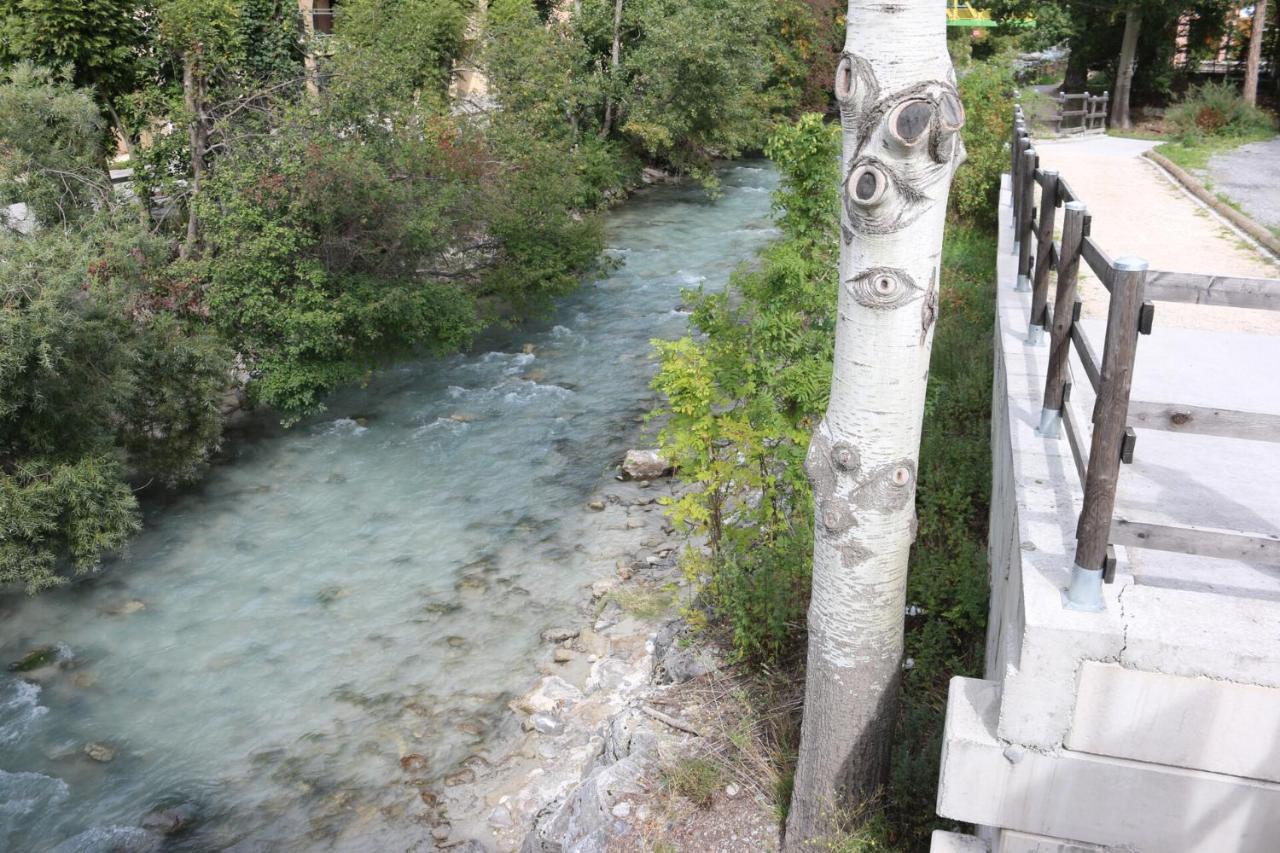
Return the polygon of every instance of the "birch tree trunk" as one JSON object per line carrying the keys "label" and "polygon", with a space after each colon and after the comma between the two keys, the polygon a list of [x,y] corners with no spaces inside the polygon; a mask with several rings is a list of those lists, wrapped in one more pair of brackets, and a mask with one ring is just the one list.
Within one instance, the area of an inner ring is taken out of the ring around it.
{"label": "birch tree trunk", "polygon": [[840,285],[832,386],[828,411],[813,435],[805,466],[814,489],[816,521],[806,689],[801,746],[786,835],[786,851],[796,851],[823,837],[839,820],[842,809],[873,794],[885,779],[902,661],[907,561],[915,530],[914,496],[925,392],[938,294],[942,236],[952,175],[965,156],[959,133],[964,117],[946,44],[944,7],[935,0],[906,0],[893,5],[873,0],[849,0],[846,44],[834,83],[843,129]]}
{"label": "birch tree trunk", "polygon": [[602,127],[599,135],[601,139],[606,139],[612,131],[614,106],[611,94],[613,86],[616,85],[616,78],[620,64],[621,38],[621,30],[624,0],[616,0],[614,9],[609,86],[605,94],[605,108]]}
{"label": "birch tree trunk", "polygon": [[1249,45],[1246,62],[1246,69],[1243,87],[1243,97],[1248,104],[1256,106],[1262,44],[1266,25],[1267,7],[1267,0],[1257,0],[1253,16]]}
{"label": "birch tree trunk", "polygon": [[1135,4],[1129,7],[1127,11],[1116,80],[1111,122],[1113,128],[1122,129],[1130,129],[1132,125],[1130,115],[1130,96],[1135,67],[1137,43],[1141,25],[1142,15],[1141,7]]}
{"label": "birch tree trunk", "polygon": [[192,178],[188,191],[188,215],[186,239],[180,248],[180,257],[185,258],[193,256],[198,245],[199,235],[199,224],[195,206],[205,170],[205,158],[208,146],[208,123],[206,112],[203,71],[199,68],[199,59],[193,47],[183,53],[183,82],[184,104],[190,114],[189,139]]}

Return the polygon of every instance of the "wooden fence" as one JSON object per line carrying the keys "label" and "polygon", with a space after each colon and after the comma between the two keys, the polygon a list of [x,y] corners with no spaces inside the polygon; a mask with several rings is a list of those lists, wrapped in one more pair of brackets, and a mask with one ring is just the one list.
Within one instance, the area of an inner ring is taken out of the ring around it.
{"label": "wooden fence", "polygon": [[1078,94],[1060,93],[1057,98],[1058,111],[1054,118],[1055,134],[1066,135],[1090,132],[1105,132],[1109,100],[1109,91],[1097,97],[1086,92]]}
{"label": "wooden fence", "polygon": [[[1133,427],[1212,436],[1280,442],[1280,415],[1130,399],[1138,335],[1152,334],[1156,301],[1280,311],[1280,280],[1230,277],[1152,270],[1139,258],[1112,258],[1090,234],[1090,216],[1084,202],[1057,171],[1040,168],[1020,106],[1015,111],[1012,144],[1012,195],[1018,289],[1031,292],[1028,344],[1040,344],[1049,333],[1049,363],[1045,384],[1041,432],[1054,438],[1064,432],[1085,496],[1077,528],[1075,568],[1088,574],[1076,596],[1068,592],[1070,604],[1093,610],[1100,605],[1100,581],[1112,581],[1115,565],[1112,545],[1141,548],[1280,565],[1280,534],[1185,525],[1155,524],[1115,516],[1115,501],[1121,465],[1132,461],[1137,438]],[[1110,293],[1102,355],[1098,355],[1078,324],[1082,304],[1077,292],[1078,272],[1083,261]],[[1096,396],[1090,432],[1068,406],[1073,382],[1068,362],[1073,349]],[[1060,241],[1054,239],[1059,207],[1063,210]],[[1056,288],[1050,296],[1050,270],[1056,271]],[[1039,208],[1035,204],[1035,186],[1040,186]]]}

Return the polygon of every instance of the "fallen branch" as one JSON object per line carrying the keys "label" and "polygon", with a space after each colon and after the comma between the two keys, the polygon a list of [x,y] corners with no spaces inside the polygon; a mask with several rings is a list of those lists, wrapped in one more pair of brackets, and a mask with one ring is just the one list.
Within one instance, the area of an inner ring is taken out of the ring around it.
{"label": "fallen branch", "polygon": [[688,723],[659,711],[646,705],[640,705],[639,708],[642,712],[674,729],[690,734],[696,737],[702,737],[702,733]]}

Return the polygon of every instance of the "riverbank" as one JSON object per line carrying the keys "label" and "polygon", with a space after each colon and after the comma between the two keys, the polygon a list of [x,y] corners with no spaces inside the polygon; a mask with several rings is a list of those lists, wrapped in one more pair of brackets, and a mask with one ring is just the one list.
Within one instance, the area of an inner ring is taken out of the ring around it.
{"label": "riverbank", "polygon": [[[609,516],[586,508],[606,472],[637,439],[641,420],[654,404],[650,340],[684,334],[683,290],[701,283],[714,290],[776,235],[768,208],[774,173],[764,162],[724,166],[721,195],[714,199],[689,184],[655,187],[607,214],[608,254],[618,264],[562,301],[551,315],[519,327],[494,329],[468,354],[398,363],[330,399],[329,413],[284,430],[268,422],[226,446],[226,459],[198,486],[157,507],[121,562],[64,589],[0,600],[0,661],[11,662],[44,645],[66,650],[47,677],[28,688],[26,673],[0,673],[0,796],[24,803],[0,819],[0,847],[17,848],[123,833],[149,835],[138,825],[155,807],[189,806],[181,844],[193,850],[257,843],[281,850],[368,850],[435,841],[420,790],[438,788],[469,757],[522,732],[509,707],[554,652],[538,636],[549,627],[579,623],[579,587],[593,577],[580,526]],[[92,742],[114,749],[111,762],[98,762],[82,752]]]}

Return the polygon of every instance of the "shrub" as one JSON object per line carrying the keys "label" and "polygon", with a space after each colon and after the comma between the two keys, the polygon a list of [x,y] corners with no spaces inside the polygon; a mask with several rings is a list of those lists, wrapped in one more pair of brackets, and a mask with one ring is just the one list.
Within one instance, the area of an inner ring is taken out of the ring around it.
{"label": "shrub", "polygon": [[990,222],[994,220],[1001,174],[1009,165],[1006,145],[1012,113],[1014,83],[1011,71],[1004,64],[980,63],[959,79],[958,89],[967,114],[962,134],[967,156],[966,163],[957,170],[952,183],[949,206],[954,215]]}
{"label": "shrub", "polygon": [[1166,113],[1166,123],[1174,137],[1181,142],[1193,142],[1207,138],[1236,139],[1268,134],[1275,130],[1275,119],[1267,112],[1247,103],[1232,84],[1209,82],[1190,89],[1185,98]]}
{"label": "shrub", "polygon": [[739,657],[760,663],[778,660],[801,642],[808,597],[812,502],[802,464],[811,429],[825,407],[830,383],[836,289],[838,134],[819,115],[810,114],[776,132],[767,149],[783,174],[775,200],[784,239],[764,251],[759,269],[738,271],[722,293],[692,292],[693,323],[706,337],[656,343],[662,362],[653,386],[667,397],[660,442],[667,457],[677,464],[690,488],[669,510],[678,527],[708,541],[709,557],[692,548],[685,556],[684,571],[702,586],[702,596],[729,631]]}

